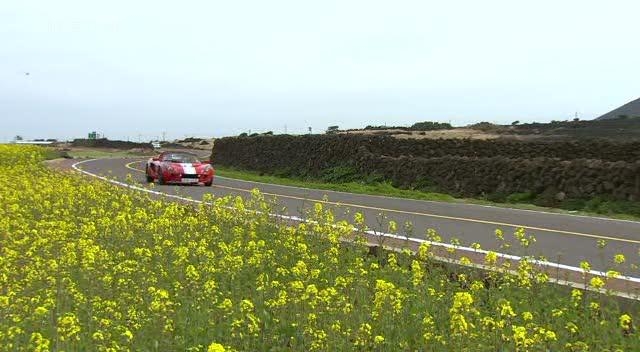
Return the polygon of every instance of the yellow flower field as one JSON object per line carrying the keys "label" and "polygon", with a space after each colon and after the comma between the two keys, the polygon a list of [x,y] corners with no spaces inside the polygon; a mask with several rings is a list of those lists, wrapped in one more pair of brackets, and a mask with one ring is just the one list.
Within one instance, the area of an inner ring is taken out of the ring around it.
{"label": "yellow flower field", "polygon": [[[353,236],[351,224],[336,222],[331,213],[318,204],[309,216],[318,222],[291,227],[265,215],[271,208],[256,191],[250,200],[231,198],[205,199],[209,204],[193,206],[150,198],[144,194],[72,174],[54,172],[41,165],[45,153],[42,148],[0,145],[0,351],[309,351],[601,351],[640,351],[640,336],[636,329],[640,308],[637,302],[625,303],[592,291],[556,287],[524,263],[516,274],[498,273],[487,275],[465,268],[451,269],[431,261],[427,245],[415,255],[407,252],[370,255],[366,245],[341,243],[340,238]],[[517,232],[515,239],[525,245],[530,238]],[[497,266],[494,255],[487,255],[486,263]],[[364,222],[359,213],[354,222]],[[616,263],[632,260],[618,257]]]}

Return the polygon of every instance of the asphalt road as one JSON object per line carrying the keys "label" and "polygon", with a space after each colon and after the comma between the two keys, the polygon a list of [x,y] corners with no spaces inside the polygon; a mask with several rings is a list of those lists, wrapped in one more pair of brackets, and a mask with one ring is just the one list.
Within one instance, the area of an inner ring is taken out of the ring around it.
{"label": "asphalt road", "polygon": [[[425,238],[427,228],[435,229],[445,242],[457,237],[464,245],[479,243],[483,249],[494,250],[507,254],[522,255],[542,255],[550,261],[577,267],[582,260],[590,261],[593,269],[604,270],[612,268],[614,255],[620,253],[626,256],[627,262],[615,269],[625,274],[636,277],[640,276],[640,271],[628,268],[633,263],[638,264],[640,256],[640,222],[550,213],[465,204],[424,201],[378,196],[372,196],[259,183],[216,177],[212,187],[182,186],[154,186],[155,191],[199,199],[206,193],[212,193],[217,197],[228,195],[248,196],[250,189],[258,188],[268,197],[273,197],[280,207],[284,207],[288,214],[302,217],[314,202],[322,201],[328,206],[335,207],[336,218],[353,220],[353,212],[363,212],[370,228],[387,232],[387,220],[396,220],[400,231],[405,222],[410,221],[414,227],[410,237]],[[144,185],[144,162],[137,159],[99,159],[82,163],[79,168],[95,174],[123,179],[129,174]],[[513,232],[522,226],[528,235],[533,235],[537,240],[526,252],[514,241]],[[510,249],[500,249],[494,233],[497,228],[502,229],[507,239],[514,244]],[[597,240],[606,240],[605,249],[598,248]]]}

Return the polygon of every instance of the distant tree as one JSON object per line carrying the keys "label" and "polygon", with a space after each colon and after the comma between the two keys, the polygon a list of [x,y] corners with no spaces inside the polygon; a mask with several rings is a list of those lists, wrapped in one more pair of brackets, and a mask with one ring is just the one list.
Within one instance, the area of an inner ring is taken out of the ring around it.
{"label": "distant tree", "polygon": [[336,134],[339,130],[339,126],[335,125],[333,126],[329,126],[326,131],[326,134]]}
{"label": "distant tree", "polygon": [[441,130],[446,129],[452,129],[452,128],[451,124],[447,123],[442,123],[429,121],[425,121],[423,122],[419,122],[414,124],[409,128],[410,130],[419,131]]}
{"label": "distant tree", "polygon": [[238,135],[240,136],[237,137],[246,137],[249,135],[245,132],[244,132]]}
{"label": "distant tree", "polygon": [[580,119],[576,117],[576,118],[573,119],[573,122],[579,122],[580,120]]}
{"label": "distant tree", "polygon": [[482,131],[485,132],[496,130],[498,126],[486,121],[485,121],[471,125],[468,126],[469,128]]}
{"label": "distant tree", "polygon": [[510,124],[513,126],[517,126],[516,125],[520,124],[520,121],[518,120],[514,121]]}
{"label": "distant tree", "polygon": [[273,132],[272,131],[269,131],[262,133],[262,135],[273,135]]}
{"label": "distant tree", "polygon": [[16,135],[14,138],[15,141],[22,141],[23,139],[23,137],[19,135]]}

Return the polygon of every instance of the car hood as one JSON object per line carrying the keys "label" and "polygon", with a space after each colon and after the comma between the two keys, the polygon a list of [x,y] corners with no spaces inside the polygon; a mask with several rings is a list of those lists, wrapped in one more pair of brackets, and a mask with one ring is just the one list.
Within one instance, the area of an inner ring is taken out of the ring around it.
{"label": "car hood", "polygon": [[203,169],[210,164],[204,163],[187,163],[169,162],[165,162],[165,164],[170,165],[173,167],[176,167],[181,168],[184,173],[192,173],[199,172]]}

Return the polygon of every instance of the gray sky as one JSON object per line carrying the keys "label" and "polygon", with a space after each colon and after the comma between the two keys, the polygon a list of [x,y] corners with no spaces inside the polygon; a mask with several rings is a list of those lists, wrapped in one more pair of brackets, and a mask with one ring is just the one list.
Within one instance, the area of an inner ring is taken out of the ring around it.
{"label": "gray sky", "polygon": [[93,129],[113,138],[150,139],[166,131],[168,137],[232,135],[247,131],[265,131],[302,133],[310,126],[319,133],[331,124],[350,129],[370,124],[407,125],[423,120],[441,121],[461,125],[476,122],[546,121],[572,118],[576,110],[583,119],[593,118],[640,96],[639,1],[492,1],[299,1],[65,1],[19,1],[5,1],[0,8],[0,117],[3,127],[0,140],[8,140],[19,134],[27,138],[81,138]]}

